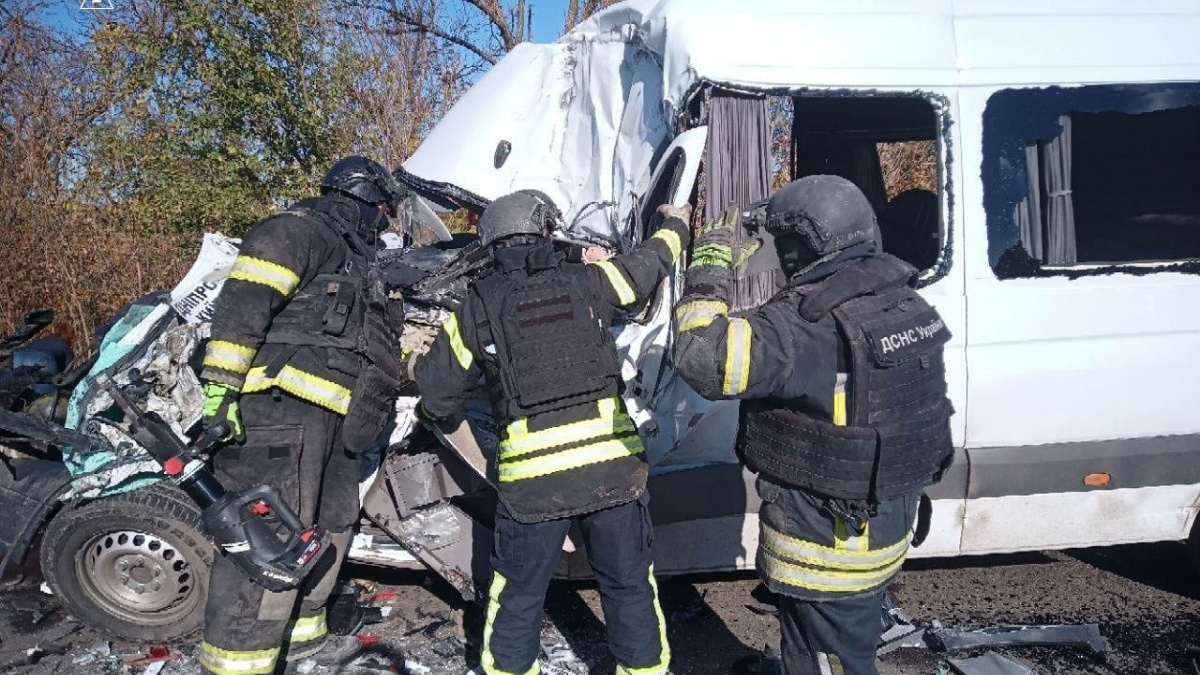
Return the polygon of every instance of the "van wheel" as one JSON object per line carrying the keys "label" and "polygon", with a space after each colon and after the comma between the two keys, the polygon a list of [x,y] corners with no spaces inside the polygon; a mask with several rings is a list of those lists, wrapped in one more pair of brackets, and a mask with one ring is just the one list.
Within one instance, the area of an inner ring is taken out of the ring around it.
{"label": "van wheel", "polygon": [[181,491],[164,485],[157,486],[61,510],[47,526],[41,550],[42,571],[58,599],[82,622],[113,637],[137,641],[165,642],[194,636],[202,629],[208,580],[215,549],[200,532],[200,511]]}

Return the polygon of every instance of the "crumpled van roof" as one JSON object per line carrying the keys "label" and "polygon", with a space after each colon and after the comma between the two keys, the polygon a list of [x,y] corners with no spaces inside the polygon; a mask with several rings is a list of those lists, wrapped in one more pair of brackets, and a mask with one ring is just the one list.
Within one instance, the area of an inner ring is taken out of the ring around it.
{"label": "crumpled van roof", "polygon": [[703,82],[756,90],[835,88],[943,91],[956,86],[1079,84],[1117,82],[1200,80],[1200,3],[1192,0],[756,0],[628,0],[601,11],[552,44],[520,44],[466,93],[403,166],[402,178],[425,191],[479,206],[516,189],[534,188],[550,194],[571,224],[571,233],[584,239],[620,242],[622,228],[648,181],[651,161],[676,131],[675,119],[688,96]]}

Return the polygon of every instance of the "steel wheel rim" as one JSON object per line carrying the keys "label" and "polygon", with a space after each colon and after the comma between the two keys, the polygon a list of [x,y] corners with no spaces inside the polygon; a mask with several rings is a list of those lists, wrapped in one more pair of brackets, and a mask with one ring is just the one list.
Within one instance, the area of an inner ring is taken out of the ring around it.
{"label": "steel wheel rim", "polygon": [[181,618],[194,610],[200,598],[196,590],[196,575],[185,555],[171,542],[159,536],[133,529],[123,529],[99,533],[92,537],[76,557],[76,572],[84,593],[107,612],[130,622],[142,624],[165,624]]}

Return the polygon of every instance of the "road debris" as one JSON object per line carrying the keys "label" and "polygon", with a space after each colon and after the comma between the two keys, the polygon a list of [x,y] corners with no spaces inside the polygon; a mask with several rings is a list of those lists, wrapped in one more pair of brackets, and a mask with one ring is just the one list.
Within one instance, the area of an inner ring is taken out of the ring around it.
{"label": "road debris", "polygon": [[962,659],[948,659],[948,664],[951,672],[960,675],[1038,675],[1033,669],[1023,662],[994,652],[987,652],[977,657]]}
{"label": "road debris", "polygon": [[1101,635],[1097,624],[1064,625],[1004,625],[968,630],[947,629],[936,622],[926,633],[935,646],[944,651],[951,651],[995,647],[1022,646],[1068,646],[1089,649],[1095,657],[1102,657],[1110,648],[1108,641]]}

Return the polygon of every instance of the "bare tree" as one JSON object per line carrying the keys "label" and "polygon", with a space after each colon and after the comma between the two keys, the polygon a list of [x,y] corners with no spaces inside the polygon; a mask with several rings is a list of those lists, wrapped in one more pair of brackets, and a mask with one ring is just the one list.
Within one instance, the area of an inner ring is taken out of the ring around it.
{"label": "bare tree", "polygon": [[[468,73],[497,63],[499,58],[519,44],[530,39],[536,0],[341,0],[348,6],[376,11],[387,20],[380,30],[394,37],[412,34],[428,35],[464,50],[476,59],[478,63],[465,65]],[[571,0],[564,15],[564,32],[599,10],[613,4],[616,0]]]}

